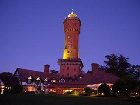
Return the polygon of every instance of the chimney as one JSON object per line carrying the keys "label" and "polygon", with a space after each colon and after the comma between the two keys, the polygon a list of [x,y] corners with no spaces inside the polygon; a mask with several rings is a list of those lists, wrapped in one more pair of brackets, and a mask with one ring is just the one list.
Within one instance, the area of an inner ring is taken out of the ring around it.
{"label": "chimney", "polygon": [[92,74],[95,73],[99,70],[99,64],[95,63],[93,63],[91,64],[92,68]]}
{"label": "chimney", "polygon": [[50,65],[46,64],[45,66],[44,64],[44,71],[45,75],[48,75],[49,73],[49,69]]}

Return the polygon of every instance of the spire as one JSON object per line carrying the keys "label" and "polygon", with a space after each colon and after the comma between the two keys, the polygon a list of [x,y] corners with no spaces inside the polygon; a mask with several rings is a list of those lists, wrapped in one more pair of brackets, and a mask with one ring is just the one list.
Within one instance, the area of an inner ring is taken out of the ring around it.
{"label": "spire", "polygon": [[71,14],[74,14],[74,10],[73,8]]}

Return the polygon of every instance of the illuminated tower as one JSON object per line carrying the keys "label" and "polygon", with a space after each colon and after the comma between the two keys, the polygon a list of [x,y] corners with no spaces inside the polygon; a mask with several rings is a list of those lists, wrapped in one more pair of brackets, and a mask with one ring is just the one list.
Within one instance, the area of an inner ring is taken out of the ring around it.
{"label": "illuminated tower", "polygon": [[60,66],[60,75],[63,77],[70,77],[74,78],[80,75],[81,74],[81,70],[83,66],[81,59],[79,57],[78,48],[79,50],[78,46],[79,38],[81,23],[80,19],[78,18],[76,14],[72,11],[65,19],[63,23],[64,25],[65,41],[63,56],[63,59],[59,59],[58,62],[58,63]]}
{"label": "illuminated tower", "polygon": [[78,59],[78,43],[80,31],[81,22],[79,18],[76,17],[78,16],[74,13],[72,11],[64,21],[64,27],[65,39],[65,43],[64,50],[63,59]]}

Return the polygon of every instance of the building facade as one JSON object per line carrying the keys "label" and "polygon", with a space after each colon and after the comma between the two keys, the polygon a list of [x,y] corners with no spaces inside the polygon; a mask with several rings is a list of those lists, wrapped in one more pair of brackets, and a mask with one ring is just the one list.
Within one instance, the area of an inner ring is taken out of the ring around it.
{"label": "building facade", "polygon": [[111,87],[119,78],[110,73],[107,73],[101,69],[99,65],[95,63],[92,64],[92,68],[91,72],[83,73],[82,71],[83,65],[82,61],[79,56],[79,49],[78,45],[81,25],[81,21],[76,14],[72,11],[65,19],[63,23],[64,25],[64,31],[65,37],[64,48],[63,57],[62,59],[58,59],[58,63],[60,67],[60,69],[58,73],[56,72],[50,72],[50,68],[49,70],[50,65],[45,65],[44,68],[44,72],[37,71],[26,69],[21,68],[17,68],[14,75],[19,78],[20,81],[22,86],[23,86],[23,92],[33,92],[38,93],[43,91],[45,93],[49,93],[51,92],[59,94],[63,94],[67,92],[74,91],[80,93],[84,92],[84,88],[87,87],[89,87],[95,90],[101,85],[99,84],[105,83],[109,85],[111,89]]}

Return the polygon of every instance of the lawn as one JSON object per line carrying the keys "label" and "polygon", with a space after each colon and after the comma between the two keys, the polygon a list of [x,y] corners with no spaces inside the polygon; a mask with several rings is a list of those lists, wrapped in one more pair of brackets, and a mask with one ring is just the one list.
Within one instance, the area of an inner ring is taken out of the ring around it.
{"label": "lawn", "polygon": [[84,97],[80,96],[62,96],[58,95],[60,96],[54,95],[44,95],[34,94],[36,95],[32,94],[30,95],[24,94],[20,94],[16,95],[17,94],[13,95],[0,95],[0,105],[137,105],[140,103],[133,103],[123,99],[104,97],[88,97],[82,96]]}

